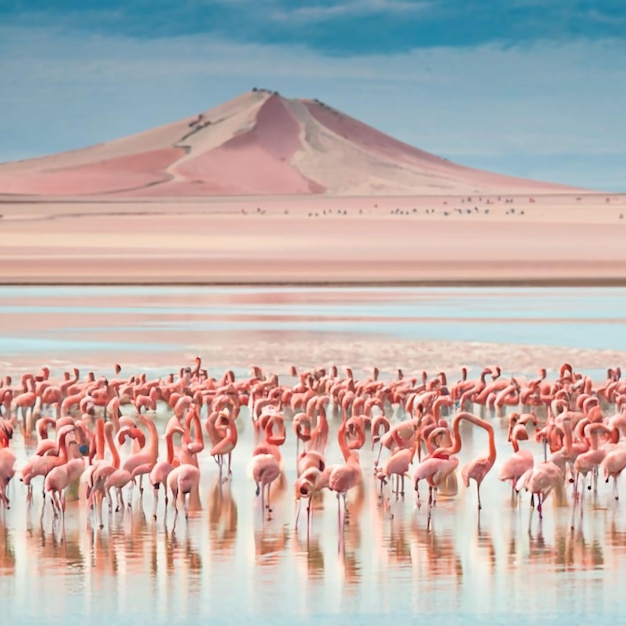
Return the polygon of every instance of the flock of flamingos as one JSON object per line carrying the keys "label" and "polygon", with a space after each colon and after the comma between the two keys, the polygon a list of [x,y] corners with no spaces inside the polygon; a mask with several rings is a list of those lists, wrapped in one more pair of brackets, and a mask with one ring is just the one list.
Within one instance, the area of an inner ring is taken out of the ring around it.
{"label": "flock of flamingos", "polygon": [[[552,493],[562,498],[570,488],[574,505],[581,513],[584,488],[597,490],[599,477],[613,481],[613,496],[618,499],[617,481],[626,464],[626,381],[622,381],[620,369],[608,369],[606,379],[598,385],[565,363],[552,381],[543,368],[535,379],[503,378],[499,367],[485,367],[477,379],[469,379],[465,368],[459,381],[449,384],[444,373],[408,379],[400,369],[393,380],[381,380],[376,367],[368,379],[357,380],[349,367],[341,377],[335,367],[290,372],[299,382],[294,385],[281,384],[277,375],[266,375],[255,365],[248,377],[238,380],[230,369],[218,380],[208,375],[198,356],[193,366],[183,367],[177,375],[148,380],[145,373],[123,377],[120,365],[115,365],[115,380],[89,373],[81,379],[78,368],[64,374],[61,380],[51,379],[49,369],[24,374],[17,383],[8,375],[0,384],[0,520],[10,506],[8,485],[16,475],[22,483],[29,503],[38,484],[42,490],[42,516],[49,500],[55,521],[64,519],[67,491],[74,491],[103,528],[103,503],[117,510],[132,502],[134,487],[142,492],[148,482],[154,493],[153,517],[157,519],[159,494],[163,494],[165,517],[169,506],[188,515],[200,482],[199,454],[212,455],[222,481],[232,480],[231,459],[237,448],[239,420],[251,419],[256,443],[248,466],[264,515],[271,515],[271,490],[285,472],[281,447],[288,437],[296,437],[297,473],[294,489],[299,514],[304,503],[310,528],[312,500],[326,488],[336,494],[339,527],[349,522],[348,493],[365,480],[358,450],[368,443],[374,451],[374,479],[379,481],[380,497],[404,497],[406,477],[419,506],[435,507],[438,496],[453,497],[458,493],[457,472],[463,441],[462,428],[482,428],[488,436],[487,453],[462,466],[460,473],[466,487],[475,482],[477,507],[481,508],[480,486],[497,461],[492,415],[507,420],[511,454],[499,464],[498,480],[509,482],[514,501],[527,491],[541,519],[543,502]],[[343,456],[342,464],[326,463],[327,447],[336,445],[328,424],[338,422],[336,441]],[[21,431],[29,457],[18,461],[10,445],[16,431]],[[155,422],[157,402],[171,413],[161,436]],[[489,415],[485,420],[471,411]]]}

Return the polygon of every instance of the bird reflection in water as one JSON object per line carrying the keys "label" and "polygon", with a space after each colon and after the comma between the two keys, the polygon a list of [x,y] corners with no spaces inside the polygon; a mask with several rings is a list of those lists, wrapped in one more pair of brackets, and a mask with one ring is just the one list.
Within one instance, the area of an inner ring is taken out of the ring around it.
{"label": "bird reflection in water", "polygon": [[9,532],[7,526],[0,525],[0,576],[5,575],[11,575],[15,573],[15,566],[16,562],[15,553],[12,536]]}
{"label": "bird reflection in water", "polygon": [[550,545],[544,537],[542,522],[538,521],[535,532],[530,530],[528,534],[529,538],[529,552],[528,559],[536,564],[541,562],[555,566],[558,571],[581,570],[590,570],[603,568],[605,561],[600,541],[595,537],[591,542],[585,539],[582,529],[571,529],[564,525],[557,528],[554,540],[554,545]]}
{"label": "bird reflection in water", "polygon": [[308,578],[312,580],[323,580],[325,563],[323,551],[320,546],[319,535],[313,532],[308,532],[304,541],[297,532],[293,532],[293,547],[299,559],[305,561]]}
{"label": "bird reflection in water", "polygon": [[374,518],[374,527],[375,541],[381,562],[388,564],[402,564],[411,562],[411,547],[407,532],[408,523],[402,506],[386,499],[377,508],[377,513]]}
{"label": "bird reflection in water", "polygon": [[555,540],[554,558],[554,562],[558,570],[591,570],[602,569],[605,563],[602,548],[597,538],[594,538],[591,542],[586,540],[582,530],[560,529],[557,533]]}
{"label": "bird reflection in water", "polygon": [[390,562],[400,565],[411,562],[411,548],[409,538],[407,532],[407,525],[406,520],[395,516],[391,521],[389,527],[389,534],[386,542],[386,548]]}
{"label": "bird reflection in water", "polygon": [[417,566],[418,574],[421,578],[428,579],[435,576],[446,576],[457,579],[460,583],[463,576],[463,568],[461,559],[455,544],[455,534],[451,531],[438,531],[435,521],[428,515],[425,528],[421,528],[418,520],[413,521],[410,528],[416,547],[414,551],[415,566]]}
{"label": "bird reflection in water", "polygon": [[190,533],[185,533],[184,541],[179,538],[175,530],[172,530],[169,536],[171,551],[175,561],[181,562],[186,572],[190,577],[189,580],[193,580],[198,581],[197,576],[190,576],[199,574],[202,569],[202,559],[198,550],[192,541]]}
{"label": "bird reflection in water", "polygon": [[238,511],[236,503],[232,495],[229,484],[225,484],[218,477],[210,488],[207,503],[210,541],[212,554],[218,555],[221,560],[229,559],[234,554],[237,535]]}
{"label": "bird reflection in water", "polygon": [[262,527],[254,530],[255,554],[257,564],[265,566],[274,566],[278,564],[283,554],[289,543],[290,536],[287,524],[276,528],[264,523]]}
{"label": "bird reflection in water", "polygon": [[42,526],[26,530],[27,548],[32,563],[36,563],[40,572],[50,569],[56,572],[66,569],[74,571],[84,571],[86,567],[86,551],[81,546],[81,542],[84,538],[80,531],[76,529],[68,531],[63,527],[56,527],[49,531]]}
{"label": "bird reflection in water", "polygon": [[487,562],[489,573],[493,574],[496,560],[496,550],[492,534],[485,524],[481,525],[480,516],[480,512],[478,516],[477,537],[477,544],[481,553],[487,553],[480,555],[481,562]]}
{"label": "bird reflection in water", "polygon": [[356,587],[361,580],[362,568],[360,561],[357,556],[361,546],[361,536],[360,519],[365,501],[365,491],[363,483],[360,483],[351,490],[351,499],[349,503],[350,509],[350,515],[339,534],[339,558],[343,573],[343,580],[349,588]]}

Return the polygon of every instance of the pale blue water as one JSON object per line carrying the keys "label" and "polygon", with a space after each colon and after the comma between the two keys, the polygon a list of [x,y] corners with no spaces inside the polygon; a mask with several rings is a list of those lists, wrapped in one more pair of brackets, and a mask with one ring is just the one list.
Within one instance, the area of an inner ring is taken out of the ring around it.
{"label": "pale blue water", "polygon": [[[273,520],[264,521],[246,468],[254,443],[245,411],[239,419],[242,431],[234,457],[233,481],[219,489],[216,465],[205,451],[202,457],[201,511],[185,523],[151,519],[152,493],[130,511],[105,517],[104,529],[92,529],[85,509],[69,502],[65,529],[53,526],[49,508],[40,523],[41,496],[36,488],[32,510],[26,508],[24,486],[16,479],[9,485],[13,506],[0,520],[0,624],[198,624],[378,624],[389,619],[404,623],[461,624],[619,624],[623,618],[623,577],[626,573],[626,519],[623,502],[613,501],[609,486],[601,482],[598,495],[587,497],[583,518],[570,530],[571,498],[562,508],[548,501],[543,524],[531,513],[525,494],[516,507],[510,501],[510,487],[496,480],[499,466],[510,453],[504,420],[492,417],[497,434],[498,461],[483,484],[483,511],[478,515],[475,490],[460,486],[457,497],[441,500],[429,516],[426,506],[416,509],[414,492],[409,484],[405,499],[380,505],[372,469],[374,452],[363,448],[364,489],[351,497],[351,520],[340,546],[334,497],[328,493],[314,511],[312,535],[308,546],[304,528],[294,529],[295,442],[290,436],[284,450],[286,485],[275,495]],[[626,289],[355,289],[53,288],[11,288],[0,288],[0,363],[19,360],[21,370],[60,356],[74,363],[94,351],[123,358],[124,354],[181,354],[199,337],[229,333],[266,333],[279,342],[300,336],[321,337],[327,333],[562,346],[626,350]],[[483,434],[467,431],[460,464],[487,450]],[[20,468],[28,456],[19,433],[13,441]],[[332,436],[328,462],[340,461]],[[159,408],[161,429],[167,417],[164,407]],[[0,376],[12,373],[0,365]],[[539,461],[540,447],[532,447]]]}
{"label": "pale blue water", "polygon": [[[329,333],[379,335],[400,338],[528,344],[626,351],[626,290],[621,288],[535,288],[369,289],[229,288],[75,287],[0,287],[0,323],[4,316],[27,316],[34,324],[25,323],[22,330],[6,332],[0,324],[0,354],[23,354],[35,349],[44,354],[67,348],[72,351],[135,349],[143,351],[156,351],[167,347],[170,332],[201,333],[243,332],[292,333]],[[73,320],[61,333],[50,321],[51,316]],[[105,337],[120,331],[133,335],[129,342]],[[110,326],[102,326],[102,316],[113,321]],[[76,335],[97,334],[94,338]],[[151,334],[150,340],[143,339],[147,332]]]}

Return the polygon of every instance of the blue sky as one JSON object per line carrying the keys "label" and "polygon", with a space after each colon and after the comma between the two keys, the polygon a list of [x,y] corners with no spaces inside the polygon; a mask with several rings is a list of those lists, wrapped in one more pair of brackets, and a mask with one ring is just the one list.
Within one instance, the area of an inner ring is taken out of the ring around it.
{"label": "blue sky", "polygon": [[511,174],[605,190],[626,191],[626,3],[620,1],[534,0],[302,0],[91,0],[1,0],[0,13],[0,162],[84,146],[129,134],[205,110],[254,86],[269,87],[291,97],[316,97],[400,139],[463,164]]}

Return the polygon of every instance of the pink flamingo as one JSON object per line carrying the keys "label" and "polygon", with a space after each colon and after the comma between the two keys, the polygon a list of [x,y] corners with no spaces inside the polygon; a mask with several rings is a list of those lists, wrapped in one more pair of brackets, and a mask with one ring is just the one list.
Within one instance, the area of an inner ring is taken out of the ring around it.
{"label": "pink flamingo", "polygon": [[317,422],[311,433],[311,437],[309,443],[309,450],[315,450],[323,454],[325,454],[328,439],[329,429],[326,412],[326,406],[329,401],[329,397],[325,395],[318,398],[316,406],[317,412]]}
{"label": "pink flamingo", "polygon": [[473,423],[487,431],[489,440],[489,452],[487,457],[480,457],[473,460],[467,464],[462,468],[461,473],[465,486],[468,487],[471,479],[475,480],[477,487],[478,508],[479,512],[482,508],[480,494],[480,487],[484,479],[495,463],[496,457],[496,450],[494,432],[493,426],[485,420],[477,419]]}
{"label": "pink flamingo", "polygon": [[419,439],[416,437],[414,446],[410,448],[398,448],[392,455],[386,459],[378,473],[377,476],[380,481],[380,495],[382,499],[383,485],[386,484],[386,479],[395,476],[397,477],[395,490],[396,498],[400,495],[405,496],[404,486],[405,474],[407,473],[415,455],[416,449],[419,444]]}
{"label": "pink flamingo", "polygon": [[116,501],[117,503],[115,511],[119,512],[124,506],[122,490],[132,479],[132,475],[130,471],[124,469],[120,469],[120,457],[114,439],[113,434],[114,424],[110,422],[105,425],[105,435],[112,457],[112,465],[115,470],[107,474],[105,479],[104,488],[111,503],[110,489],[115,489],[116,493]]}
{"label": "pink flamingo", "polygon": [[14,467],[16,460],[15,454],[9,447],[9,431],[4,425],[0,430],[0,504],[4,504],[8,510],[10,507],[10,502],[7,495],[7,487],[10,481],[13,477],[15,473]]}
{"label": "pink flamingo", "polygon": [[300,440],[303,444],[303,447],[306,451],[307,443],[310,441],[313,428],[313,412],[315,408],[317,400],[317,397],[312,397],[307,403],[306,412],[300,412],[295,415],[292,422],[292,427],[296,436],[296,456],[299,457],[299,452]]}
{"label": "pink flamingo", "polygon": [[[54,445],[41,446],[45,453],[32,455],[21,470],[21,476],[20,481],[24,483],[28,488],[27,495],[27,501],[30,503],[32,499],[32,480],[39,476],[43,476],[42,487],[42,494],[45,501],[45,478],[50,471],[55,467],[65,464],[67,460],[67,456],[65,444],[65,438],[68,433],[74,431],[74,425],[60,427],[57,431],[57,442],[49,442]],[[50,440],[41,440],[44,442]]]}
{"label": "pink flamingo", "polygon": [[338,524],[342,529],[341,506],[341,498],[343,498],[344,508],[344,524],[348,517],[348,513],[346,497],[348,491],[362,482],[362,470],[360,465],[358,453],[350,449],[346,440],[347,415],[344,409],[342,423],[338,431],[338,440],[339,446],[344,458],[345,464],[334,466],[330,472],[328,484],[329,489],[337,493],[338,513]]}
{"label": "pink flamingo", "polygon": [[[77,441],[74,439],[70,442],[75,445],[77,449],[70,455],[68,451],[68,458],[67,462],[52,469],[47,475],[44,483],[45,491],[50,493],[55,519],[61,515],[64,519],[66,502],[65,495],[66,490],[69,484],[80,478],[85,468],[84,460],[80,454]],[[68,443],[66,434],[65,446],[67,449]]]}
{"label": "pink flamingo", "polygon": [[225,433],[221,440],[212,447],[210,455],[218,458],[218,464],[220,468],[220,479],[223,465],[223,458],[227,455],[228,459],[227,472],[230,477],[232,474],[231,465],[232,453],[238,442],[238,431],[236,423],[229,413],[222,413],[224,422],[222,426]]}
{"label": "pink flamingo", "polygon": [[519,479],[526,471],[534,466],[534,458],[532,452],[526,449],[520,450],[518,441],[528,439],[528,435],[524,425],[517,423],[520,417],[518,413],[512,413],[509,419],[508,440],[512,445],[514,453],[503,463],[498,476],[499,480],[504,481],[510,480],[512,485],[512,493],[514,493],[515,485]]}
{"label": "pink flamingo", "polygon": [[626,466],[626,448],[616,448],[607,453],[601,464],[605,481],[607,484],[610,478],[613,478],[613,493],[615,500],[619,500],[618,488],[617,481]]}
{"label": "pink flamingo", "polygon": [[158,433],[153,420],[149,417],[139,412],[138,418],[141,423],[146,426],[149,432],[149,440],[146,446],[138,452],[130,455],[123,464],[122,469],[130,472],[133,479],[130,483],[129,506],[131,505],[132,499],[132,489],[136,476],[140,475],[140,493],[144,492],[141,486],[141,477],[145,474],[149,474],[158,460]]}
{"label": "pink flamingo", "polygon": [[166,442],[167,456],[166,461],[162,461],[155,464],[149,475],[149,481],[153,488],[154,501],[153,518],[157,520],[158,495],[160,486],[164,484],[165,511],[169,502],[168,494],[167,479],[172,470],[175,468],[174,449],[173,437],[177,433],[183,435],[184,429],[178,424],[177,419],[169,422],[164,435]]}
{"label": "pink flamingo", "polygon": [[441,487],[454,475],[460,461],[456,455],[460,452],[462,445],[462,439],[460,433],[460,422],[466,420],[476,425],[480,425],[485,421],[470,413],[462,411],[456,414],[452,424],[453,436],[452,445],[444,448],[440,447],[435,450],[427,457],[419,463],[414,472],[413,477],[417,499],[417,507],[421,506],[419,487],[419,481],[425,479],[429,487],[429,497],[428,502],[429,506],[436,504],[436,492]]}
{"label": "pink flamingo", "polygon": [[188,520],[189,516],[189,498],[192,491],[199,489],[200,477],[200,471],[198,467],[190,464],[182,464],[172,470],[167,477],[167,483],[172,496],[172,501],[176,512],[175,519],[178,517],[178,501],[182,498],[185,514],[185,519]]}
{"label": "pink flamingo", "polygon": [[310,466],[302,472],[296,480],[294,487],[296,498],[298,504],[296,513],[295,528],[297,529],[302,500],[307,499],[307,535],[310,531],[311,520],[312,514],[312,498],[323,489],[328,487],[328,485],[331,469],[330,465],[321,469],[317,466]]}
{"label": "pink flamingo", "polygon": [[[581,475],[583,479],[583,487],[586,480],[587,473],[591,472],[594,477],[598,467],[605,457],[607,453],[605,449],[598,447],[598,437],[597,432],[602,431],[610,435],[612,430],[602,423],[595,422],[587,424],[584,428],[584,435],[588,445],[588,450],[578,455],[574,463],[574,468],[576,472],[576,485],[577,487],[578,476]],[[591,483],[588,488],[592,489]]]}
{"label": "pink flamingo", "polygon": [[[261,506],[262,510],[268,509],[268,520],[272,512],[270,497],[271,484],[281,475],[282,471],[281,465],[273,454],[265,453],[261,453],[253,456],[251,460],[250,467],[251,473],[256,485],[256,496],[261,496]],[[267,489],[267,503],[265,500],[265,492]]]}
{"label": "pink flamingo", "polygon": [[[543,517],[542,512],[544,503],[549,494],[553,491],[561,490],[563,486],[564,476],[562,471],[557,465],[550,461],[545,461],[534,467],[527,470],[516,483],[515,490],[519,491],[523,488],[530,492],[533,497],[537,495],[537,510],[541,520]],[[531,506],[534,506],[534,499],[531,498]]]}

